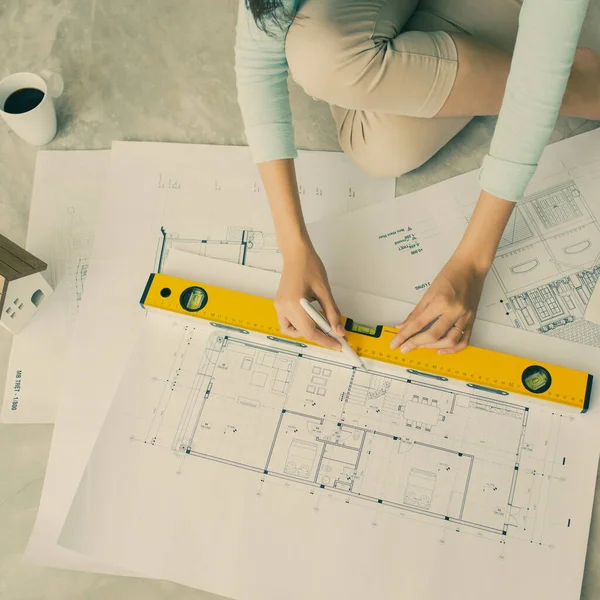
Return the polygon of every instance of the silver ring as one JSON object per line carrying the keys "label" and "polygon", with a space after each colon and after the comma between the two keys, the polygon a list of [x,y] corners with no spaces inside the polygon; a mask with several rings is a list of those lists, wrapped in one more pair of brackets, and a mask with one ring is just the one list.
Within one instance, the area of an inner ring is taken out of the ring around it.
{"label": "silver ring", "polygon": [[454,325],[453,324],[451,328],[455,328],[460,331],[463,336],[464,336],[465,332],[465,331],[458,327],[459,326]]}

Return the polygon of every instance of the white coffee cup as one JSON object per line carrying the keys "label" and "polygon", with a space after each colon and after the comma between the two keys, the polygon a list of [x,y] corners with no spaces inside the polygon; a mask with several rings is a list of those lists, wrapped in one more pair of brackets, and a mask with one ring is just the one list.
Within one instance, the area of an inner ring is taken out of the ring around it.
{"label": "white coffee cup", "polygon": [[[45,70],[39,75],[31,73],[16,73],[9,76],[0,81],[0,114],[12,130],[24,140],[29,143],[38,146],[47,144],[54,139],[57,131],[57,121],[53,98],[59,97],[62,93],[64,85],[61,77],[57,74]],[[37,89],[43,93],[43,98],[39,104],[27,112],[15,113],[4,111],[6,101],[14,92],[28,88]]]}

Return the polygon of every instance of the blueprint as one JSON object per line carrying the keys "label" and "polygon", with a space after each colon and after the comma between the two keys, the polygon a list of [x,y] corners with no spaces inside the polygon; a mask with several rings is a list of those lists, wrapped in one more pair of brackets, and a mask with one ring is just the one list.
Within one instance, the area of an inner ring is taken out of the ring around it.
{"label": "blueprint", "polygon": [[575,181],[567,180],[529,196],[517,206],[502,239],[493,266],[493,273],[500,286],[514,325],[526,329],[555,335],[585,344],[600,346],[600,327],[584,320],[584,313],[600,274],[600,227],[597,216],[600,212],[600,195],[586,200]]}
{"label": "blueprint", "polygon": [[[369,361],[366,373],[346,365],[338,353],[195,320],[150,312],[138,338],[66,522],[60,543],[71,549],[139,572],[152,574],[233,598],[398,598],[438,598],[450,588],[456,598],[479,599],[484,584],[487,598],[521,597],[529,587],[539,598],[578,599],[597,464],[597,409],[584,417],[516,395],[477,391],[467,385]],[[505,328],[487,324],[486,337],[502,338]],[[464,562],[470,564],[473,577],[464,577]],[[268,563],[270,577],[256,575]],[[516,332],[524,344],[531,334]]]}
{"label": "blueprint", "polygon": [[109,151],[80,152],[44,151],[38,153],[30,213],[27,249],[47,263],[49,267],[43,274],[55,291],[32,321],[13,340],[7,374],[7,380],[0,420],[4,423],[53,423],[69,344],[82,296],[103,194],[103,184],[108,166]]}
{"label": "blueprint", "polygon": [[[600,276],[600,132],[595,131],[549,147],[546,151],[543,164],[522,201],[518,203],[504,232],[481,299],[479,317],[497,323],[573,341],[590,346],[600,347],[600,325],[584,318],[585,311]],[[415,193],[327,222],[317,223],[310,227],[311,236],[328,270],[330,280],[340,285],[416,303],[452,253],[465,230],[479,192],[476,173],[469,173]]]}

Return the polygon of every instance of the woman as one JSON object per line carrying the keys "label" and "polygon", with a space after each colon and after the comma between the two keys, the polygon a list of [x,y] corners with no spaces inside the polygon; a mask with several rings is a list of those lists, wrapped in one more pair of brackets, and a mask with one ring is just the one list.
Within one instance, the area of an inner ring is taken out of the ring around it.
{"label": "woman", "polygon": [[337,349],[337,342],[318,331],[299,305],[300,297],[318,300],[336,331],[343,335],[339,312],[331,293],[325,270],[309,239],[300,207],[293,160],[296,156],[287,84],[288,70],[309,95],[330,103],[343,150],[366,172],[375,176],[398,176],[423,164],[475,116],[500,114],[491,146],[480,173],[482,192],[461,243],[409,317],[400,326],[391,346],[406,353],[416,347],[437,348],[440,354],[455,352],[467,346],[486,274],[490,269],[501,235],[515,205],[522,198],[559,114],[600,119],[600,58],[590,50],[576,48],[589,0],[523,0],[483,0],[241,0],[237,31],[236,66],[239,99],[249,142],[268,196],[284,263],[276,305],[282,332]]}

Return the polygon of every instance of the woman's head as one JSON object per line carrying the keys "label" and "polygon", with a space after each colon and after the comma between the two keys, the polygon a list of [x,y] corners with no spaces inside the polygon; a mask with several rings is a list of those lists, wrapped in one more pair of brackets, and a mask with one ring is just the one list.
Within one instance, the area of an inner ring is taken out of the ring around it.
{"label": "woman's head", "polygon": [[272,24],[278,27],[283,26],[285,18],[288,16],[283,7],[283,0],[246,0],[246,4],[253,16],[259,28],[266,31],[268,25]]}

